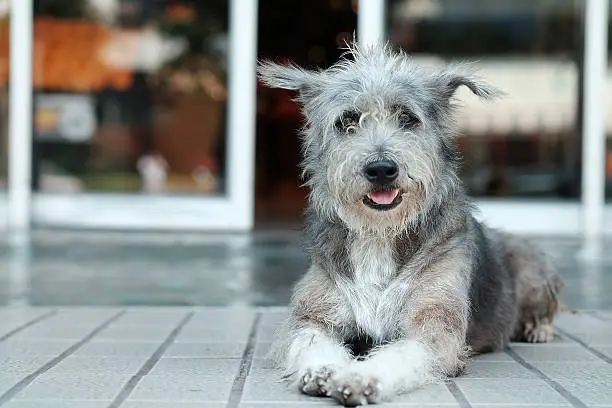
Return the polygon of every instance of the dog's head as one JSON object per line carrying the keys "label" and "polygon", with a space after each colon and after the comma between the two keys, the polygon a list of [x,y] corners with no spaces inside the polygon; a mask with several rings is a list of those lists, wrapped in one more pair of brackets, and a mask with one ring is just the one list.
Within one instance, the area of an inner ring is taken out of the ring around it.
{"label": "dog's head", "polygon": [[327,70],[311,71],[294,66],[262,62],[259,66],[260,79],[269,86],[297,91],[306,121],[303,131],[303,167],[307,182],[311,189],[311,204],[321,215],[330,217],[339,216],[352,230],[401,231],[437,204],[447,199],[460,184],[457,174],[458,152],[456,148],[451,99],[457,88],[463,85],[482,98],[494,97],[497,91],[481,81],[463,66],[448,66],[440,70],[426,70],[416,67],[407,55],[382,46],[365,48],[354,45],[343,59]]}

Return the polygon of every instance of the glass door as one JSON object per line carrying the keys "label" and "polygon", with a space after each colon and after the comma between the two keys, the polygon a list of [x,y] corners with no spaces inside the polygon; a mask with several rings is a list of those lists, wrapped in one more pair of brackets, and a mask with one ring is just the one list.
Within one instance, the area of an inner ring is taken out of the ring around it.
{"label": "glass door", "polygon": [[[249,230],[253,222],[253,177],[257,0],[208,1],[176,0],[151,1],[133,0],[33,0],[32,151],[32,221],[34,225],[92,228],[230,230]],[[12,7],[20,7],[27,0],[19,0]]]}

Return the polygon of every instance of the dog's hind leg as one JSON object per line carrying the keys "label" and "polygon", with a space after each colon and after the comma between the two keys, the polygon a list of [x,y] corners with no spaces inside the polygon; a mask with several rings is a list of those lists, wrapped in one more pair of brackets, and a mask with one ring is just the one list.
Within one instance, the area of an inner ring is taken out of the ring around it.
{"label": "dog's hind leg", "polygon": [[562,281],[549,258],[523,240],[505,233],[503,245],[505,262],[515,279],[518,311],[518,319],[512,340],[535,343],[552,341],[554,337],[552,322],[559,309],[558,295],[562,287]]}

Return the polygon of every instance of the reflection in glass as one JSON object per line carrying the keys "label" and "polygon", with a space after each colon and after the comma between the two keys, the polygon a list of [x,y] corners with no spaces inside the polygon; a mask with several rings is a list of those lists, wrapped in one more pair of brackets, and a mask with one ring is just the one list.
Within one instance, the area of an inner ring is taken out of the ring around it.
{"label": "reflection in glass", "polygon": [[457,60],[476,60],[480,75],[508,94],[502,100],[492,103],[478,101],[463,89],[457,96],[462,105],[458,117],[461,133],[459,140],[465,163],[463,177],[471,194],[478,196],[505,196],[578,198],[580,188],[580,92],[582,49],[582,3],[571,0],[554,1],[540,0],[390,0],[389,5],[389,35],[393,44],[410,52],[415,58],[431,64]]}
{"label": "reflection in glass", "polygon": [[34,27],[34,188],[39,191],[58,193],[97,191],[106,192],[142,192],[150,194],[183,193],[223,194],[226,101],[227,1],[207,1],[67,0],[37,0],[35,4]]}

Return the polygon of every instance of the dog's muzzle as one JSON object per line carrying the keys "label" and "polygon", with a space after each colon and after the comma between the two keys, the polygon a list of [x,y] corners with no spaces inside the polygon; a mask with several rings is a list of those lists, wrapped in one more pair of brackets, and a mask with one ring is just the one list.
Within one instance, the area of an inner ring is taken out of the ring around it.
{"label": "dog's muzzle", "polygon": [[402,201],[402,197],[398,188],[391,185],[397,178],[399,173],[399,169],[396,163],[390,160],[379,160],[368,164],[364,168],[364,176],[375,188],[363,198],[363,203],[370,208],[381,211],[385,211],[393,209]]}

